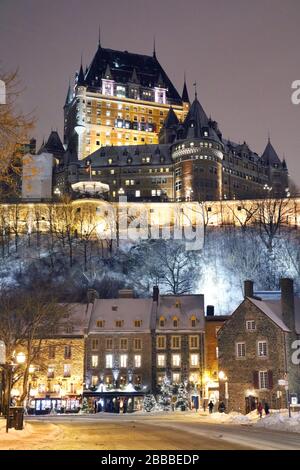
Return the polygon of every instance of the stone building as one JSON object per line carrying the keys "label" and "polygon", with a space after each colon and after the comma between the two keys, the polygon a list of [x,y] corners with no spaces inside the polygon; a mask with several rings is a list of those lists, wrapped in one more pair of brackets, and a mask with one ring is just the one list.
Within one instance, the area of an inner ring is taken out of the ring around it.
{"label": "stone building", "polygon": [[65,411],[78,410],[81,400],[84,387],[84,372],[85,340],[91,312],[92,304],[80,304],[69,304],[63,319],[55,331],[49,333],[49,337],[44,337],[37,341],[36,352],[36,362],[30,365],[29,390],[29,409],[37,414],[45,414],[54,409],[61,411],[63,408]]}
{"label": "stone building", "polygon": [[300,338],[300,299],[294,296],[293,282],[291,279],[281,279],[281,300],[263,300],[255,296],[253,292],[253,284],[250,280],[245,282],[245,299],[221,328],[218,334],[219,360],[219,368],[222,373],[222,379],[220,383],[220,397],[226,404],[227,409],[244,412],[248,412],[255,408],[258,402],[267,403],[273,408],[279,408],[286,407],[289,396],[292,403],[299,403],[300,397],[300,372],[299,365],[296,360],[294,341]]}

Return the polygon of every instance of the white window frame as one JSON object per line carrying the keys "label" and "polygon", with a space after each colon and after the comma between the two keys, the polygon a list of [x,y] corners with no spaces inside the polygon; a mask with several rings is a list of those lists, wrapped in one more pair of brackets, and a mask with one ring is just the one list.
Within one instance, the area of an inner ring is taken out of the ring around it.
{"label": "white window frame", "polygon": [[244,359],[246,356],[246,343],[243,341],[239,341],[241,342],[236,342],[235,346],[236,350],[236,358],[239,359]]}
{"label": "white window frame", "polygon": [[158,354],[157,357],[157,367],[161,368],[165,368],[166,366],[166,354]]}
{"label": "white window frame", "polygon": [[96,368],[98,367],[99,359],[98,355],[92,355],[91,358],[91,366],[92,368]]}
{"label": "white window frame", "polygon": [[[162,335],[158,335],[157,338],[157,340],[156,345],[158,350],[162,350],[166,349],[166,336]],[[160,346],[159,344],[159,340],[162,340],[163,342],[163,346]]]}
{"label": "white window frame", "polygon": [[190,367],[199,367],[199,353],[191,353],[190,356]]}
{"label": "white window frame", "polygon": [[[259,340],[257,343],[257,354],[259,358],[264,358],[268,357],[268,342],[265,340]],[[261,352],[264,352],[264,348],[265,350],[265,354],[261,354]],[[264,346],[265,344],[265,348],[264,347],[259,346],[263,344]]]}
{"label": "white window frame", "polygon": [[[181,336],[177,335],[173,335],[175,336],[171,336],[171,349],[174,350],[180,350],[181,348]],[[173,344],[177,342],[178,340],[178,345],[175,345]]]}
{"label": "white window frame", "polygon": [[[181,367],[181,354],[175,353],[176,354],[172,354],[171,359],[172,368],[173,367]],[[178,359],[180,360],[177,360]]]}
{"label": "white window frame", "polygon": [[[251,332],[256,331],[256,324],[255,320],[246,320],[246,331]],[[252,325],[254,325],[254,328],[252,328]]]}
{"label": "white window frame", "polygon": [[142,366],[142,358],[141,354],[136,354],[138,355],[134,355],[134,362],[135,368],[141,368]]}
{"label": "white window frame", "polygon": [[[190,335],[189,338],[189,349],[194,350],[199,349],[199,335]],[[193,346],[192,344],[193,340],[196,340],[196,346]]]}
{"label": "white window frame", "polygon": [[264,371],[259,371],[258,374],[259,389],[262,390],[267,390],[268,388],[269,383],[268,382],[268,371],[266,370],[262,370]]}
{"label": "white window frame", "polygon": [[106,354],[105,359],[105,367],[108,369],[112,369],[113,365],[113,354]]}
{"label": "white window frame", "polygon": [[121,354],[120,357],[120,367],[123,368],[127,368],[128,364],[128,354]]}

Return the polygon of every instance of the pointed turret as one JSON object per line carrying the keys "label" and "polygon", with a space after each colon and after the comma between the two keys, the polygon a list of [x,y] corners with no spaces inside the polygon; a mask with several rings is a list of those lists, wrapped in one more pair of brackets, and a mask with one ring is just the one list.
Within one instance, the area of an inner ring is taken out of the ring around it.
{"label": "pointed turret", "polygon": [[68,89],[65,102],[65,106],[66,106],[72,101],[73,95],[71,88],[70,81],[69,82]]}
{"label": "pointed turret", "polygon": [[82,63],[81,64],[80,69],[77,79],[77,86],[84,86],[85,84],[83,68]]}
{"label": "pointed turret", "polygon": [[136,69],[134,66],[132,74],[130,81],[130,82],[135,84],[139,84],[140,82],[137,75]]}
{"label": "pointed turret", "polygon": [[160,71],[159,76],[157,82],[157,86],[162,87],[160,88],[165,88],[166,86],[161,73]]}
{"label": "pointed turret", "polygon": [[156,58],[156,44],[155,37],[154,35],[153,42],[153,58],[157,59]]}
{"label": "pointed turret", "polygon": [[193,131],[194,137],[201,137],[202,135],[201,131],[203,127],[208,127],[208,118],[204,110],[197,97],[197,93],[195,93],[195,98],[187,115],[184,122],[184,126],[187,130],[192,127]]}
{"label": "pointed turret", "polygon": [[171,106],[168,113],[164,123],[163,126],[164,127],[167,129],[169,129],[173,127],[176,127],[179,123],[178,117],[174,111],[173,107]]}
{"label": "pointed turret", "polygon": [[113,79],[109,63],[107,63],[107,64],[104,76],[105,79],[111,80]]}
{"label": "pointed turret", "polygon": [[267,165],[272,165],[270,166],[276,165],[280,165],[281,163],[280,159],[274,148],[272,144],[271,143],[270,138],[269,136],[267,145],[262,155],[262,160],[264,160]]}
{"label": "pointed turret", "polygon": [[186,83],[186,79],[184,77],[184,82],[182,96],[182,101],[185,103],[190,103],[187,87]]}
{"label": "pointed turret", "polygon": [[57,157],[61,157],[65,154],[65,150],[62,143],[58,133],[56,130],[52,130],[50,134],[46,143],[45,144],[43,140],[43,143],[38,153],[46,152],[52,154]]}

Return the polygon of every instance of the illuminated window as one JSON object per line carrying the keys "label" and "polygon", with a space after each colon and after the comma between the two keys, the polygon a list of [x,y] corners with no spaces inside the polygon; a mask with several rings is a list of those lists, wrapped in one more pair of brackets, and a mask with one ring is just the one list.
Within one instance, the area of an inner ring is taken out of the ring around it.
{"label": "illuminated window", "polygon": [[108,111],[106,111],[106,115],[108,118],[111,114],[111,113],[108,109]]}
{"label": "illuminated window", "polygon": [[98,376],[94,376],[93,374],[92,379],[92,386],[96,386],[98,383]]}
{"label": "illuminated window", "polygon": [[199,365],[199,354],[191,354],[190,357],[190,366],[193,367],[198,367]]}
{"label": "illuminated window", "polygon": [[134,350],[141,350],[142,348],[142,340],[139,338],[134,338],[133,344],[134,348]]}
{"label": "illuminated window", "polygon": [[261,357],[267,357],[268,353],[267,341],[258,341],[258,356]]}
{"label": "illuminated window", "polygon": [[92,368],[94,368],[98,367],[98,355],[92,355],[91,358],[91,362]]}
{"label": "illuminated window", "polygon": [[113,162],[112,158],[109,158],[108,160],[108,164],[111,165]]}
{"label": "illuminated window", "polygon": [[196,327],[196,316],[192,316],[190,319],[191,327]]}
{"label": "illuminated window", "polygon": [[141,366],[141,355],[135,355],[134,358],[134,367],[136,368],[140,368]]}
{"label": "illuminated window", "polygon": [[177,384],[181,383],[180,382],[180,373],[179,373],[175,372],[177,373],[172,373],[172,383]]}
{"label": "illuminated window", "polygon": [[48,368],[47,375],[48,378],[54,378],[54,368],[53,366],[49,366]]}
{"label": "illuminated window", "polygon": [[103,328],[105,323],[105,321],[103,320],[97,320],[96,323],[97,328]]}
{"label": "illuminated window", "polygon": [[190,349],[198,349],[199,347],[199,336],[189,336],[189,345]]}
{"label": "illuminated window", "polygon": [[135,193],[135,197],[140,197],[141,195],[140,190],[136,190]]}
{"label": "illuminated window", "polygon": [[106,354],[106,368],[112,368],[113,366],[113,355],[111,354]]}
{"label": "illuminated window", "polygon": [[122,321],[124,320],[117,320],[115,321],[115,325],[117,328],[121,328],[122,327],[124,322]]}
{"label": "illuminated window", "polygon": [[51,359],[55,359],[55,346],[51,345],[49,347],[48,354],[48,358]]}
{"label": "illuminated window", "polygon": [[160,367],[165,367],[166,365],[166,358],[165,354],[158,354],[157,357],[157,366]]}
{"label": "illuminated window", "polygon": [[165,349],[166,347],[166,337],[164,336],[157,336],[157,348],[160,349]]}
{"label": "illuminated window", "polygon": [[181,355],[179,354],[172,354],[172,366],[175,367],[180,367],[181,363]]}
{"label": "illuminated window", "polygon": [[99,340],[97,339],[92,339],[92,350],[98,350],[99,346]]}
{"label": "illuminated window", "polygon": [[128,348],[128,342],[127,338],[121,338],[120,341],[120,349],[125,350],[129,349]]}
{"label": "illuminated window", "polygon": [[128,357],[127,354],[121,354],[120,357],[120,367],[122,368],[126,368],[127,366],[127,361]]}
{"label": "illuminated window", "polygon": [[173,317],[173,326],[174,328],[178,328],[179,321],[177,317],[175,317],[177,316]]}
{"label": "illuminated window", "polygon": [[171,339],[171,348],[174,349],[180,349],[181,345],[181,337],[179,336],[172,336]]}
{"label": "illuminated window", "polygon": [[64,377],[70,377],[71,375],[71,365],[69,364],[64,364]]}
{"label": "illuminated window", "polygon": [[135,320],[134,322],[134,326],[138,328],[141,327],[142,323],[142,321],[140,320]]}

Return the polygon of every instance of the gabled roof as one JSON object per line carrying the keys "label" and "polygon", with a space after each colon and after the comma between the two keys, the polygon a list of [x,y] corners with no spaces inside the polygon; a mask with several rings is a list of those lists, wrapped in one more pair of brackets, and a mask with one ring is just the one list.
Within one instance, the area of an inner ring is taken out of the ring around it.
{"label": "gabled roof", "polygon": [[[204,295],[199,294],[197,295],[182,295],[178,296],[174,295],[160,295],[157,310],[157,315],[156,319],[158,323],[159,319],[162,315],[166,321],[165,325],[162,329],[166,330],[170,329],[173,330],[173,325],[172,321],[174,317],[178,317],[179,323],[178,330],[194,330],[191,326],[190,320],[192,316],[195,316],[197,321],[197,330],[205,330],[204,309]],[[159,329],[159,323],[157,328]]]}
{"label": "gabled roof", "polygon": [[[93,305],[89,328],[89,333],[107,333],[108,331],[121,333],[126,332],[138,333],[143,332],[150,332],[152,325],[151,323],[153,302],[152,298],[145,299],[127,298],[119,298],[115,299],[96,299]],[[104,320],[104,328],[97,327],[97,320]],[[136,320],[141,320],[141,327],[135,327],[134,322]],[[122,327],[116,326],[116,321],[121,319],[123,323]]]}
{"label": "gabled roof", "polygon": [[[267,316],[278,326],[285,332],[289,332],[290,330],[284,322],[282,316],[281,301],[280,299],[272,300],[260,300],[248,297],[248,301],[249,300]],[[294,297],[295,313],[295,325],[296,333],[300,334],[300,297]]]}
{"label": "gabled roof", "polygon": [[159,82],[164,84],[167,89],[167,97],[170,103],[177,104],[182,104],[182,100],[174,86],[163,69],[155,56],[150,56],[139,54],[131,53],[127,51],[120,51],[111,49],[103,48],[99,45],[96,53],[88,69],[85,79],[86,86],[91,87],[101,87],[101,79],[108,65],[109,65],[112,77],[116,82],[125,84],[130,83],[135,72],[141,85],[142,86],[154,88]]}
{"label": "gabled roof", "polygon": [[278,156],[274,148],[271,143],[270,139],[268,139],[268,142],[266,147],[262,155],[262,158],[267,164],[272,165],[277,164],[281,164],[281,161]]}
{"label": "gabled roof", "polygon": [[65,152],[65,150],[62,143],[58,133],[57,131],[51,131],[51,132],[48,139],[46,143],[43,144],[38,153],[47,152],[54,155],[63,156]]}

